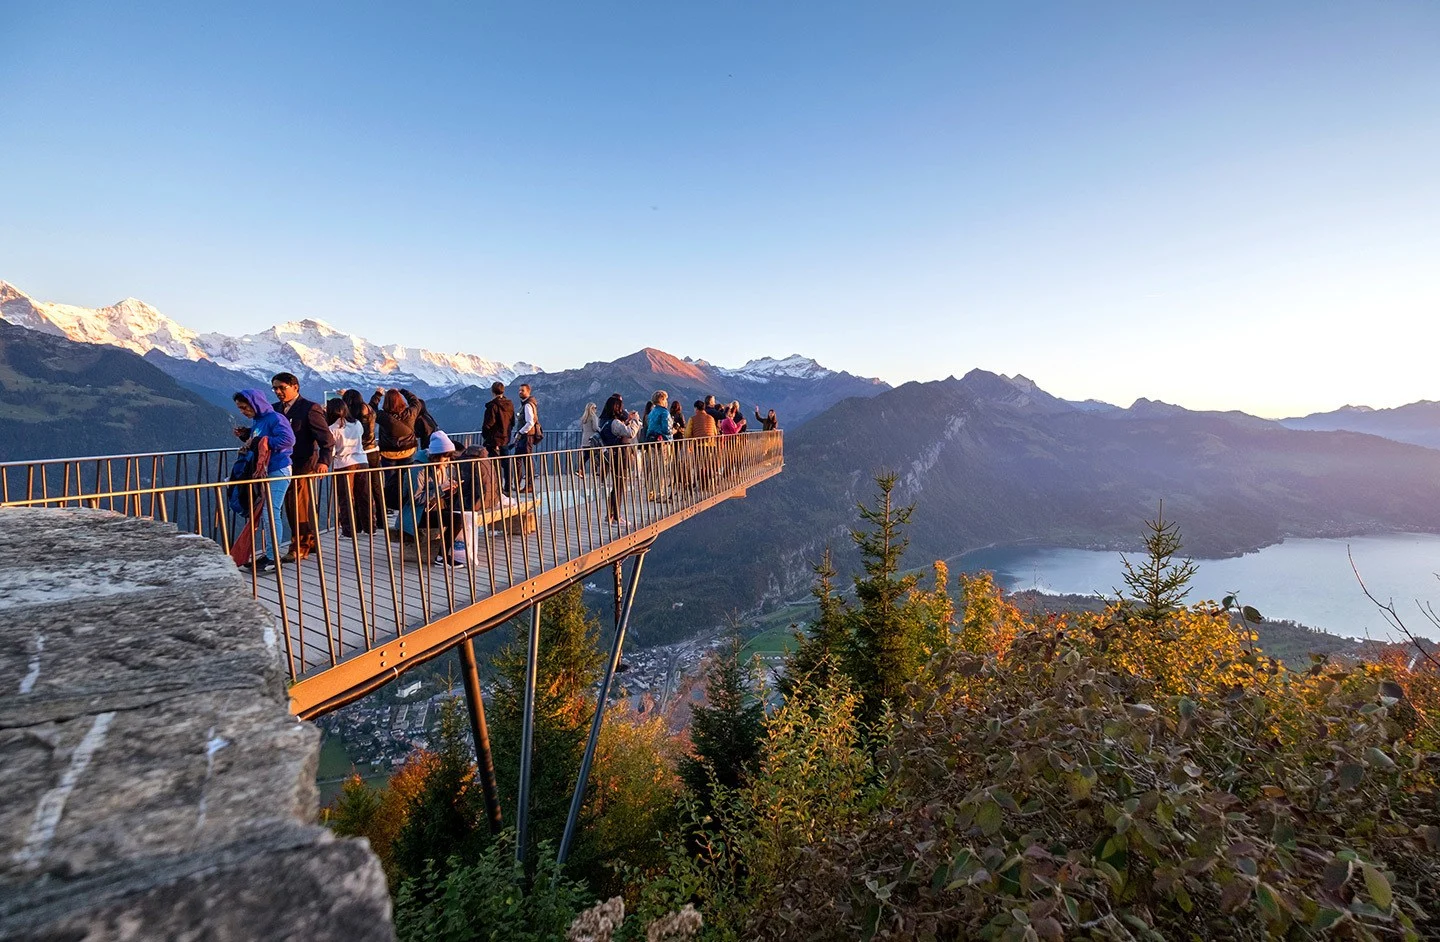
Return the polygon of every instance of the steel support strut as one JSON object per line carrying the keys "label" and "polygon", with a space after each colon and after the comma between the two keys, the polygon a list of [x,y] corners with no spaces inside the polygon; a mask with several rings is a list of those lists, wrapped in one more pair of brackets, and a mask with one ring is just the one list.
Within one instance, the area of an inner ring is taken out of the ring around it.
{"label": "steel support strut", "polygon": [[614,561],[612,566],[613,576],[614,602],[614,624],[618,630],[622,615],[623,594],[622,589],[623,567],[623,557]]}
{"label": "steel support strut", "polygon": [[462,665],[463,680],[477,760],[477,767],[482,786],[487,817],[492,834],[499,833],[501,826],[501,812],[498,791],[478,673],[478,666],[472,638],[467,637],[459,646]]}
{"label": "steel support strut", "polygon": [[540,624],[540,602],[536,601],[531,608],[531,627],[529,635],[522,715],[522,735],[519,784],[516,815],[517,831],[515,855],[518,862],[524,862],[528,834],[529,796],[531,780],[533,747]]}
{"label": "steel support strut", "polygon": [[617,622],[613,644],[599,691],[590,732],[568,814],[557,858],[558,863],[563,865],[568,855],[583,802],[589,774],[598,742],[611,685],[620,663],[625,634],[627,630],[646,553],[634,555],[628,583],[624,595],[623,611]]}

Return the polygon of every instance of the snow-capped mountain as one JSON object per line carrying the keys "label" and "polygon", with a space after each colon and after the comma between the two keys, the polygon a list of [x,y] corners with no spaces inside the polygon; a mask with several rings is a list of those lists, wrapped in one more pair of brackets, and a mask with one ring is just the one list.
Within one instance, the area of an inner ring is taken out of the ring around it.
{"label": "snow-capped mountain", "polygon": [[722,374],[729,376],[741,376],[763,382],[775,377],[781,377],[801,379],[819,379],[835,375],[835,371],[825,368],[813,359],[796,354],[780,359],[765,357],[749,360],[743,367],[735,368],[713,367]]}
{"label": "snow-capped mountain", "polygon": [[155,351],[177,360],[212,361],[221,367],[262,378],[288,370],[333,386],[403,386],[408,384],[443,389],[511,380],[518,375],[542,372],[530,363],[508,364],[465,353],[447,354],[401,345],[380,345],[312,319],[287,322],[258,333],[234,337],[219,333],[196,334],[142,301],[130,298],[108,307],[95,309],[35,300],[8,283],[0,282],[0,318],[22,327],[88,343],[114,345],[142,355]]}
{"label": "snow-capped mountain", "polygon": [[395,385],[414,380],[442,389],[497,380],[506,382],[523,373],[541,372],[529,363],[506,364],[469,354],[446,354],[400,345],[383,346],[341,331],[320,320],[306,319],[277,325],[259,333],[233,337],[215,332],[199,336],[199,343],[212,359],[230,368],[265,374],[294,369],[297,362],[327,382],[362,385]]}
{"label": "snow-capped mountain", "polygon": [[50,302],[37,302],[10,284],[0,281],[0,318],[15,325],[80,342],[117,346],[142,355],[154,349],[177,359],[202,359],[207,353],[196,343],[197,334],[174,321],[144,302],[134,298],[127,298],[111,306],[95,309]]}

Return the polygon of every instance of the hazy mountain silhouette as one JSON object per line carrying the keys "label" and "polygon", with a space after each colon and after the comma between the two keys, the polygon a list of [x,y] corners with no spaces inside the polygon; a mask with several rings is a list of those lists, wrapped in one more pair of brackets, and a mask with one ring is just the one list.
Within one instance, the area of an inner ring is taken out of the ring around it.
{"label": "hazy mountain silhouette", "polygon": [[1279,420],[1288,428],[1304,430],[1343,430],[1376,435],[1440,450],[1440,402],[1422,400],[1414,403],[1387,409],[1375,409],[1365,406],[1346,406],[1335,411]]}

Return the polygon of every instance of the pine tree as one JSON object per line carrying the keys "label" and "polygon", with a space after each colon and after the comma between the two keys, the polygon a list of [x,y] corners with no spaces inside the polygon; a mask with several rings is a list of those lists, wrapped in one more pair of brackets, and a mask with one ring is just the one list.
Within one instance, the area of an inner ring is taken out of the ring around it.
{"label": "pine tree", "polygon": [[[594,687],[600,676],[604,657],[598,647],[599,623],[584,605],[581,587],[577,584],[546,600],[541,607],[541,643],[538,652],[529,836],[532,851],[542,840],[558,842],[563,829],[595,707]],[[493,705],[490,709],[491,741],[503,809],[507,809],[507,820],[513,823],[517,797],[529,624],[528,617],[517,620],[512,640],[496,655]],[[577,846],[576,858],[584,856]]]}
{"label": "pine tree", "polygon": [[1128,614],[1152,628],[1159,628],[1179,606],[1189,591],[1189,584],[1196,571],[1196,564],[1190,559],[1174,561],[1182,546],[1178,524],[1164,521],[1162,501],[1155,519],[1145,521],[1148,533],[1144,540],[1146,557],[1137,564],[1122,554],[1123,578],[1129,592],[1116,591],[1121,597]]}
{"label": "pine tree", "polygon": [[468,720],[460,699],[452,698],[442,701],[438,731],[437,761],[425,777],[423,787],[411,806],[392,848],[394,864],[402,876],[413,877],[421,875],[430,861],[442,866],[450,857],[464,854],[483,844],[488,832],[484,824],[483,797],[470,751]]}
{"label": "pine tree", "polygon": [[893,700],[923,663],[926,627],[915,608],[907,603],[919,580],[915,574],[901,575],[901,561],[909,540],[903,534],[915,507],[895,507],[893,497],[897,476],[891,472],[875,478],[880,493],[875,508],[859,505],[860,516],[869,529],[853,528],[850,535],[862,555],[864,574],[853,577],[859,609],[853,612],[848,671],[863,699],[863,716],[871,722],[879,716],[885,702]]}
{"label": "pine tree", "polygon": [[818,604],[818,614],[806,631],[796,634],[797,647],[786,661],[784,674],[779,683],[779,689],[787,699],[807,681],[816,688],[826,687],[835,674],[844,672],[844,659],[850,631],[848,608],[835,591],[834,582],[836,576],[831,553],[827,547],[815,569],[816,580],[811,592]]}
{"label": "pine tree", "polygon": [[708,665],[705,676],[706,704],[693,708],[691,724],[693,755],[682,758],[679,771],[682,779],[700,801],[703,808],[709,808],[715,784],[732,789],[742,784],[753,771],[759,757],[764,718],[763,705],[757,697],[746,666],[740,660],[741,643],[738,635],[732,635]]}

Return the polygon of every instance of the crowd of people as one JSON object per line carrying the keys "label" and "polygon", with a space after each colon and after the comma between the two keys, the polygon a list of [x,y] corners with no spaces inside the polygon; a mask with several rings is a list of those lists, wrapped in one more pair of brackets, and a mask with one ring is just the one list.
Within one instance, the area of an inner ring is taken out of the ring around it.
{"label": "crowd of people", "polygon": [[[260,388],[237,391],[233,400],[250,424],[233,429],[242,443],[230,490],[230,507],[250,520],[231,550],[237,564],[262,570],[304,558],[314,551],[318,540],[312,485],[318,472],[332,472],[339,531],[347,538],[395,525],[408,533],[437,529],[449,543],[460,531],[463,510],[495,510],[535,492],[533,455],[544,437],[539,406],[528,383],[519,385],[519,405],[506,396],[504,383],[494,382],[484,413],[479,444],[460,450],[429,413],[424,401],[406,389],[376,389],[368,400],[356,389],[345,390],[322,405],[302,397],[296,375],[283,371],[272,378],[273,403]],[[644,411],[628,410],[620,393],[608,397],[602,410],[589,403],[579,421],[584,451],[575,474],[595,473],[608,479],[608,519],[624,526],[625,484],[637,461],[633,454],[605,452],[610,446],[684,439],[719,439],[745,432],[749,424],[739,403],[719,404],[713,395],[696,401],[688,419],[681,401],[670,402],[667,392],[659,389],[647,402]],[[663,495],[669,487],[693,484],[704,474],[660,452],[644,469],[650,499]],[[775,409],[762,416],[757,405],[753,411],[758,430],[771,431],[778,427]],[[464,565],[463,553],[439,553],[432,561]],[[504,457],[505,461],[453,463],[455,458]],[[276,518],[267,525],[262,518],[268,505]]]}

